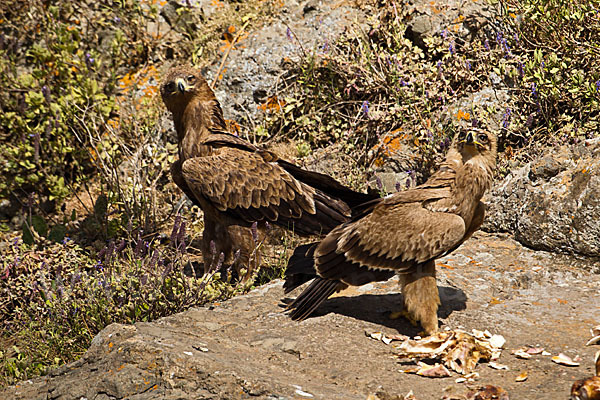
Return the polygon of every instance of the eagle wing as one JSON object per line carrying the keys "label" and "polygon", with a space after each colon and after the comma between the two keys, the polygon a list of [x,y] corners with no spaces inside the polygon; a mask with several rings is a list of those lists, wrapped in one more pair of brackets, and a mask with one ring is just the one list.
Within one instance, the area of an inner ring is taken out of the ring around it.
{"label": "eagle wing", "polygon": [[241,224],[247,225],[255,221],[267,221],[288,227],[293,224],[294,231],[301,234],[319,234],[329,231],[349,218],[350,211],[347,205],[341,201],[331,198],[320,191],[300,182],[271,159],[271,152],[251,151],[237,147],[217,147],[211,156],[190,158],[182,164],[182,175],[188,187],[197,199],[210,202],[215,208],[239,220]]}
{"label": "eagle wing", "polygon": [[332,231],[316,246],[297,249],[290,260],[291,270],[286,272],[286,283],[284,287],[288,292],[310,278],[311,263],[309,257],[313,260],[317,276],[311,283],[288,307],[292,320],[302,320],[309,316],[321,303],[334,293],[350,285],[358,286],[375,281],[387,280],[397,272],[406,272],[457,247],[466,235],[465,221],[458,215],[445,212],[433,211],[425,207],[426,202],[405,202],[416,193],[408,193],[395,199],[387,199],[376,204],[371,212],[356,220],[343,224]]}
{"label": "eagle wing", "polygon": [[354,273],[365,268],[369,270],[391,270],[400,272],[407,271],[416,265],[438,257],[452,249],[461,242],[466,232],[465,222],[459,215],[429,210],[421,203],[397,203],[387,204],[383,202],[374,207],[373,212],[356,221],[342,225],[331,232],[320,244],[315,251],[316,271],[322,278],[339,280],[349,284],[354,284],[352,277]]}

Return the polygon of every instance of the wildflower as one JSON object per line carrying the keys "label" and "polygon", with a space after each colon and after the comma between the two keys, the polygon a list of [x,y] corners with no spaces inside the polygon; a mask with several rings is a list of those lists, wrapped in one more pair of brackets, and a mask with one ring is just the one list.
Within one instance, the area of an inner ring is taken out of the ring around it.
{"label": "wildflower", "polygon": [[286,34],[289,40],[293,42],[293,34],[290,28],[288,27],[287,26],[286,33]]}
{"label": "wildflower", "polygon": [[383,185],[380,177],[378,176],[374,177],[376,178],[376,185],[378,190],[383,190]]}
{"label": "wildflower", "polygon": [[396,181],[395,188],[397,192],[401,191],[401,185],[398,181],[397,183]]}
{"label": "wildflower", "polygon": [[490,48],[489,44],[488,39],[485,39],[484,43],[484,47],[488,52],[490,49]]}
{"label": "wildflower", "polygon": [[496,40],[499,44],[502,40],[503,38],[503,35],[501,31],[498,31],[496,36]]}
{"label": "wildflower", "polygon": [[446,29],[444,29],[441,33],[442,38],[445,39],[446,39],[448,34],[448,30]]}
{"label": "wildflower", "polygon": [[122,20],[117,16],[116,15],[113,19],[113,21],[116,23],[118,23]]}
{"label": "wildflower", "polygon": [[88,67],[90,67],[94,64],[95,60],[91,55],[90,53],[86,53],[85,56],[85,61]]}
{"label": "wildflower", "polygon": [[321,46],[321,51],[324,53],[328,51],[329,48],[329,44],[327,40],[326,40],[322,47]]}
{"label": "wildflower", "polygon": [[507,108],[503,117],[503,126],[506,130],[510,124],[510,120],[511,112],[510,108]]}
{"label": "wildflower", "polygon": [[532,125],[533,119],[533,114],[529,114],[529,115],[526,121],[525,125],[528,127],[530,127]]}
{"label": "wildflower", "polygon": [[474,128],[479,126],[479,122],[478,119],[474,118],[473,118],[471,122],[471,126],[474,127]]}
{"label": "wildflower", "polygon": [[369,111],[369,103],[368,101],[364,101],[361,108],[364,115],[368,117]]}
{"label": "wildflower", "polygon": [[449,50],[450,54],[454,55],[455,53],[454,43],[450,43],[449,48]]}
{"label": "wildflower", "polygon": [[535,82],[533,82],[531,86],[531,93],[534,97],[535,96],[537,95],[537,91]]}
{"label": "wildflower", "polygon": [[258,238],[259,240],[257,229],[257,223],[255,220],[251,226],[251,231],[252,237],[254,244],[258,243]]}
{"label": "wildflower", "polygon": [[182,219],[181,215],[179,213],[175,218],[173,227],[172,232],[170,238],[171,244],[176,245],[179,229]]}
{"label": "wildflower", "polygon": [[41,89],[43,95],[47,103],[50,104],[51,100],[50,94],[50,90],[49,90],[48,86],[44,85]]}
{"label": "wildflower", "polygon": [[466,62],[466,66],[467,70],[471,70],[471,65],[470,61],[467,60]]}
{"label": "wildflower", "polygon": [[522,78],[524,75],[524,70],[522,62],[519,62],[517,66],[517,69],[519,73],[519,76]]}
{"label": "wildflower", "polygon": [[600,80],[599,80],[595,82],[596,88],[596,92],[599,92],[600,90]]}
{"label": "wildflower", "polygon": [[400,82],[401,86],[407,86],[410,84],[403,79],[404,78],[400,78]]}

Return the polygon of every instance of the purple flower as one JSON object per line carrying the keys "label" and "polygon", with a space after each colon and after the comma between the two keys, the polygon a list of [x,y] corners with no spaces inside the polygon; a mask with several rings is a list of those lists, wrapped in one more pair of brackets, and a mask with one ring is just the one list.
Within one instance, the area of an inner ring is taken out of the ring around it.
{"label": "purple flower", "polygon": [[595,82],[596,88],[596,92],[599,92],[600,90],[600,80],[599,80]]}
{"label": "purple flower", "polygon": [[500,31],[498,31],[496,36],[496,40],[499,44],[502,41],[503,37],[503,33]]}
{"label": "purple flower", "polygon": [[376,185],[378,189],[379,190],[383,190],[383,185],[381,180],[379,176],[374,177],[376,178]]}
{"label": "purple flower", "polygon": [[258,243],[258,238],[259,240],[257,228],[257,223],[255,220],[251,226],[251,232],[253,241],[255,245]]}
{"label": "purple flower", "polygon": [[503,126],[506,130],[510,124],[511,111],[510,108],[507,108],[503,117]]}
{"label": "purple flower", "polygon": [[48,104],[51,102],[50,91],[48,87],[49,86],[44,85],[41,89],[43,95],[45,99]]}
{"label": "purple flower", "polygon": [[122,20],[117,16],[116,15],[113,19],[113,21],[116,23],[118,23]]}
{"label": "purple flower", "polygon": [[85,56],[85,61],[88,66],[89,67],[93,65],[95,61],[95,60],[91,55],[90,53],[86,53]]}
{"label": "purple flower", "polygon": [[490,48],[489,44],[488,39],[485,39],[484,43],[484,47],[488,52],[490,49]]}
{"label": "purple flower", "polygon": [[444,29],[441,33],[442,38],[445,39],[447,38],[448,34],[448,30],[446,29]]}
{"label": "purple flower", "polygon": [[290,28],[288,27],[287,26],[286,33],[286,34],[289,40],[293,42],[293,34]]}
{"label": "purple flower", "polygon": [[369,111],[369,103],[368,101],[364,101],[361,108],[364,115],[368,117]]}
{"label": "purple flower", "polygon": [[533,114],[529,114],[529,115],[526,121],[525,125],[528,127],[530,127],[532,125],[533,121]]}
{"label": "purple flower", "polygon": [[519,62],[517,67],[519,74],[521,78],[524,76],[524,70],[522,62]]}
{"label": "purple flower", "polygon": [[396,181],[395,188],[397,192],[401,191],[401,185],[398,181],[397,183]]}
{"label": "purple flower", "polygon": [[533,84],[532,82],[531,89],[531,93],[534,97],[535,96],[537,95],[537,91],[535,81]]}
{"label": "purple flower", "polygon": [[450,54],[454,55],[455,53],[454,43],[450,43],[449,48],[449,50]]}
{"label": "purple flower", "polygon": [[471,70],[471,65],[470,61],[467,60],[466,62],[466,66],[467,70]]}

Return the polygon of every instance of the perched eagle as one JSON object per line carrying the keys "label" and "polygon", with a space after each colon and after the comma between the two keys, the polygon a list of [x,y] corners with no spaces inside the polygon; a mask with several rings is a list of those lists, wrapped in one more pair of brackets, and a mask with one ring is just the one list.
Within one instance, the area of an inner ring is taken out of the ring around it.
{"label": "perched eagle", "polygon": [[363,213],[333,230],[320,242],[298,247],[289,261],[284,287],[287,292],[314,277],[310,285],[289,305],[290,315],[294,320],[303,320],[331,295],[351,285],[359,286],[375,281],[387,280],[396,273],[400,274],[404,305],[403,313],[414,322],[419,320],[426,334],[434,334],[438,330],[437,311],[440,302],[435,277],[435,259],[454,251],[477,230],[483,222],[485,207],[480,200],[491,184],[496,162],[496,135],[477,129],[462,131],[456,136],[439,170],[433,174],[427,182],[414,188],[372,201],[363,207]]}
{"label": "perched eagle", "polygon": [[301,235],[325,234],[352,217],[353,208],[379,196],[356,192],[344,186],[329,176],[304,170],[291,163],[280,159],[273,153],[226,132],[221,108],[212,90],[198,70],[187,67],[175,67],[168,72],[160,88],[162,98],[167,108],[172,114],[177,135],[179,158],[170,168],[174,182],[203,210],[205,227],[202,242],[202,250],[206,270],[208,261],[223,252],[226,262],[238,248],[243,256],[250,251],[248,240],[248,227],[255,223],[270,222],[292,230]]}

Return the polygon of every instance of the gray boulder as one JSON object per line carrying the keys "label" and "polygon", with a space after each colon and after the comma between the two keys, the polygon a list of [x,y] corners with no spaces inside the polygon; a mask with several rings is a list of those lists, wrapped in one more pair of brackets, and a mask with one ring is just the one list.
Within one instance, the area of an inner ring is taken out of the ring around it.
{"label": "gray boulder", "polygon": [[600,140],[596,139],[574,146],[564,146],[529,163],[523,167],[511,173],[501,182],[494,187],[487,199],[488,211],[483,229],[492,232],[512,232],[518,241],[531,248],[580,254],[588,256],[600,256]]}

